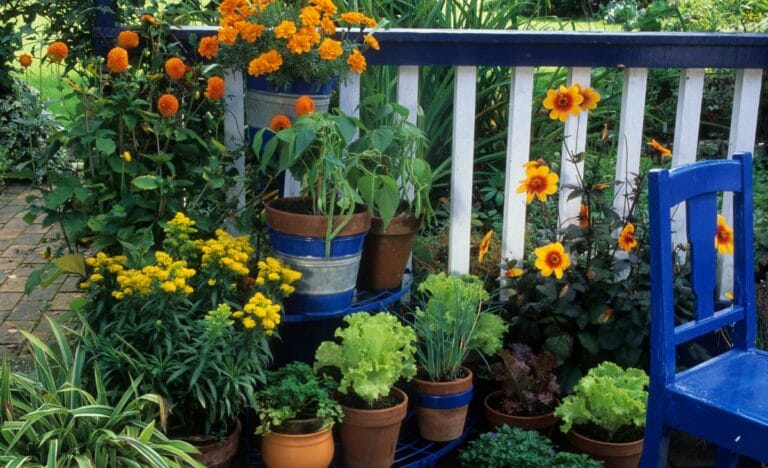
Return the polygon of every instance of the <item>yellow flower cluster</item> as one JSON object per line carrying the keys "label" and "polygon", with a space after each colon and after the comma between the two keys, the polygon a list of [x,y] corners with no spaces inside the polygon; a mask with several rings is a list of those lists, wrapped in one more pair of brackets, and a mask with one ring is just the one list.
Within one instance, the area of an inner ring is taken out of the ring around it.
{"label": "yellow flower cluster", "polygon": [[279,284],[279,289],[283,296],[286,297],[294,292],[295,288],[292,284],[299,280],[302,276],[301,272],[296,271],[286,266],[279,260],[272,257],[268,257],[263,261],[259,261],[257,265],[258,267],[258,275],[256,279],[256,284],[262,286],[270,283],[275,284]]}
{"label": "yellow flower cluster", "polygon": [[180,212],[177,212],[172,220],[169,221],[164,228],[166,238],[162,246],[168,251],[180,258],[186,258],[197,251],[196,245],[193,239],[198,230],[194,227],[195,222]]}
{"label": "yellow flower cluster", "polygon": [[90,275],[88,281],[80,283],[80,289],[87,289],[96,284],[104,281],[106,273],[116,274],[122,272],[127,261],[127,257],[122,255],[113,257],[111,257],[100,251],[95,257],[91,257],[85,260],[86,265],[92,267],[94,273]]}
{"label": "yellow flower cluster", "polygon": [[249,329],[254,329],[258,323],[265,331],[266,335],[271,336],[281,320],[280,312],[282,308],[281,305],[275,303],[261,292],[256,292],[243,307],[243,311],[237,311],[232,313],[232,317],[241,321],[244,328]]}
{"label": "yellow flower cluster", "polygon": [[111,292],[114,299],[121,300],[132,295],[145,296],[157,291],[162,291],[168,293],[181,293],[188,295],[194,292],[193,288],[187,284],[187,280],[196,274],[195,270],[187,267],[187,262],[183,260],[175,261],[166,252],[158,251],[154,253],[156,260],[155,265],[147,265],[140,270],[134,269],[127,269],[118,274],[116,280],[121,289]]}
{"label": "yellow flower cluster", "polygon": [[215,233],[217,238],[203,241],[198,241],[199,248],[202,253],[202,266],[206,267],[214,263],[241,276],[247,276],[250,272],[246,265],[254,250],[250,244],[247,236],[242,236],[236,237],[232,236],[222,229],[217,229]]}

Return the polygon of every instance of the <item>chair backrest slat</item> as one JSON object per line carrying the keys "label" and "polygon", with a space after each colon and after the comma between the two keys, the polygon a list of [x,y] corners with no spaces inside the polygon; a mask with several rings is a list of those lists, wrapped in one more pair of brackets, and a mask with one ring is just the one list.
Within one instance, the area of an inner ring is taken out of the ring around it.
{"label": "chair backrest slat", "polygon": [[693,292],[695,296],[695,312],[696,322],[712,316],[714,312],[715,279],[716,263],[716,251],[713,247],[716,234],[717,194],[713,192],[707,192],[687,200],[686,204],[688,241],[691,255],[691,283]]}

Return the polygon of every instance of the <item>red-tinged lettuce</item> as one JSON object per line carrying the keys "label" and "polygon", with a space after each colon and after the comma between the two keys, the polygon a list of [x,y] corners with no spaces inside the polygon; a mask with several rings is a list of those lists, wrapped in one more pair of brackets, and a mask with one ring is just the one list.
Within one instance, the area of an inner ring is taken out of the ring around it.
{"label": "red-tinged lettuce", "polygon": [[557,358],[551,353],[546,351],[539,354],[533,353],[531,348],[524,344],[511,344],[509,350],[501,349],[498,353],[503,362],[492,364],[491,371],[495,379],[502,384],[503,397],[497,403],[497,409],[506,414],[520,416],[535,416],[544,414],[552,411],[558,403],[561,390],[553,371],[557,364]]}

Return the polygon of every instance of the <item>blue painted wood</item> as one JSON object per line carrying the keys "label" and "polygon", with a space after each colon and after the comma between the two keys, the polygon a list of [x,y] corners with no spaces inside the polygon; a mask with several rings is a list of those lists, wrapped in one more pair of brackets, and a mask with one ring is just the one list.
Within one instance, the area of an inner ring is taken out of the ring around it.
{"label": "blue painted wood", "polygon": [[[649,207],[651,250],[651,373],[642,467],[665,467],[670,428],[685,431],[719,445],[718,466],[735,466],[739,453],[761,461],[768,460],[768,353],[754,348],[756,323],[752,263],[752,170],[751,153],[735,155],[734,159],[700,162],[670,170],[654,169],[649,176]],[[688,237],[692,247],[691,258],[696,305],[696,318],[689,323],[675,326],[672,281],[671,208],[682,201],[687,203]],[[723,191],[734,191],[734,306],[715,312],[714,281],[716,273],[714,240],[717,209],[717,194]],[[675,346],[728,325],[733,325],[734,346],[731,350],[683,372],[675,373]]]}

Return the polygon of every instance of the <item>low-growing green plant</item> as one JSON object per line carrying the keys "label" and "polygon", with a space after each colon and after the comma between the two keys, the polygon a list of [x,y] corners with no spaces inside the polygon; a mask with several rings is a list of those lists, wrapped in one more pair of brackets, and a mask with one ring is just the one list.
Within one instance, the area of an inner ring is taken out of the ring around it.
{"label": "low-growing green plant", "polygon": [[649,377],[642,369],[633,368],[623,369],[614,363],[605,362],[587,372],[574,388],[573,394],[566,396],[561,404],[555,409],[555,415],[562,420],[561,430],[566,433],[573,429],[596,440],[611,442],[628,442],[642,438],[645,424]]}
{"label": "low-growing green plant", "polygon": [[427,378],[433,381],[453,380],[461,376],[461,367],[471,352],[476,351],[483,355],[494,355],[502,346],[503,335],[507,330],[507,324],[499,317],[485,308],[484,304],[489,298],[489,294],[478,277],[470,275],[456,276],[441,273],[428,276],[419,286],[419,290],[426,298],[423,308],[418,306],[414,314],[413,326],[419,339],[417,354],[418,360]]}
{"label": "low-growing green plant", "polygon": [[331,393],[336,390],[336,383],[330,378],[317,376],[308,364],[301,362],[293,362],[273,371],[266,372],[266,386],[255,394],[253,405],[260,419],[260,423],[255,430],[260,435],[271,431],[284,433],[292,431],[286,423],[292,420],[311,420],[309,433],[331,426],[335,422],[341,422],[343,414],[338,402],[331,399]]}
{"label": "low-growing green plant", "polygon": [[[168,439],[163,433],[169,412],[165,399],[156,394],[143,394],[139,391],[140,381],[134,381],[128,389],[117,394],[112,405],[99,369],[94,367],[92,376],[89,380],[84,348],[78,346],[73,350],[69,343],[70,338],[56,321],[48,319],[57,345],[50,347],[31,334],[22,332],[29,342],[34,365],[33,376],[12,372],[6,360],[0,369],[0,435],[0,461],[9,466],[110,466],[203,467],[191,455],[198,452],[193,446],[183,441]],[[95,388],[96,394],[90,393],[86,380]]]}
{"label": "low-growing green plant", "polygon": [[466,449],[462,450],[459,456],[461,466],[469,468],[481,467],[494,468],[539,468],[543,467],[558,468],[598,468],[603,466],[601,462],[591,459],[587,455],[555,451],[550,440],[536,431],[528,431],[518,428],[513,428],[505,424],[495,431],[483,433],[476,439],[469,442]]}
{"label": "low-growing green plant", "polygon": [[348,326],[336,330],[334,335],[341,342],[325,341],[316,350],[314,368],[320,372],[325,366],[338,369],[340,376],[338,391],[345,395],[357,396],[367,408],[376,408],[381,404],[381,400],[388,397],[393,386],[400,379],[409,380],[416,375],[415,349],[416,335],[409,326],[401,324],[395,316],[385,312],[373,314],[362,312],[345,316],[344,321]]}

